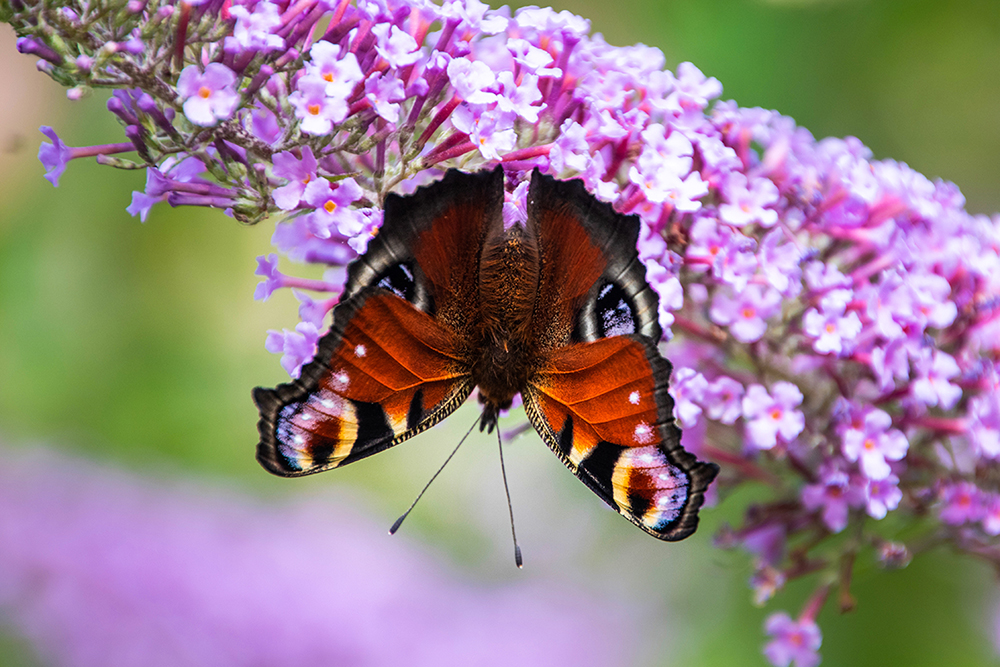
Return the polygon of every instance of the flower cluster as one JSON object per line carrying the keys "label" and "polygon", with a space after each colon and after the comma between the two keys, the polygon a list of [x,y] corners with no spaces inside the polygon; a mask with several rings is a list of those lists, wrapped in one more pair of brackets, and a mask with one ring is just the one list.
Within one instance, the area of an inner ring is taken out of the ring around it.
{"label": "flower cluster", "polygon": [[[134,149],[148,172],[148,184],[129,209],[144,218],[156,202],[217,207],[248,223],[279,214],[273,244],[289,260],[327,266],[323,280],[307,280],[280,272],[278,254],[259,258],[259,300],[282,288],[295,288],[302,320],[293,331],[270,332],[266,343],[293,377],[309,359],[343,283],[343,267],[362,251],[380,223],[380,204],[389,191],[408,192],[452,167],[473,170],[503,164],[510,180],[505,216],[523,217],[526,173],[536,167],[559,178],[582,178],[591,193],[643,221],[638,251],[660,300],[660,320],[670,339],[666,356],[675,360],[674,393],[687,449],[723,465],[715,489],[721,497],[745,482],[764,482],[774,490],[770,501],[749,507],[743,525],[721,531],[719,545],[745,548],[755,560],[754,595],[762,604],[791,579],[824,571],[839,584],[841,607],[854,604],[849,591],[853,562],[868,553],[888,567],[902,567],[916,553],[944,542],[1000,565],[1000,373],[1000,228],[996,219],[968,214],[957,186],[929,180],[900,162],[875,160],[856,138],[817,140],[784,115],[719,100],[721,85],[687,62],[670,72],[656,48],[608,46],[580,17],[543,8],[490,10],[478,0],[349,0],[157,2],[107,0],[105,13],[18,3],[12,22],[22,35],[18,45],[76,97],[87,85],[117,88],[107,106],[123,123],[128,144],[67,149],[50,130],[40,155],[54,183],[68,159],[90,154],[111,165],[127,166],[112,154]],[[813,603],[797,620],[773,615],[767,656],[776,664],[810,664],[820,642]],[[878,521],[891,512],[909,519],[908,543],[899,542]],[[812,600],[827,600],[827,582]]]}

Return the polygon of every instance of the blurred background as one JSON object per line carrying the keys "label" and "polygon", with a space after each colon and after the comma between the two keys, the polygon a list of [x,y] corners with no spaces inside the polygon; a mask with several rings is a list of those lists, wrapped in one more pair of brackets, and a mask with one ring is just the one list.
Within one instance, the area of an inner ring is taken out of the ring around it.
{"label": "blurred background", "polygon": [[[284,292],[265,303],[253,302],[255,257],[270,252],[271,226],[244,227],[215,211],[155,207],[144,225],[124,212],[133,191],[144,188],[144,174],[100,167],[91,160],[71,163],[56,190],[41,175],[38,125],[52,125],[69,146],[122,141],[120,127],[104,107],[106,92],[75,102],[15,50],[12,30],[0,30],[0,134],[0,455],[9,462],[0,482],[27,478],[19,511],[29,518],[41,505],[24,500],[46,484],[66,485],[76,467],[90,483],[81,495],[103,487],[103,476],[125,475],[128,498],[148,492],[175,509],[174,523],[196,513],[208,518],[204,531],[238,521],[247,535],[260,536],[306,505],[318,531],[338,531],[340,517],[354,526],[343,533],[395,569],[415,558],[425,565],[405,580],[442,576],[464,607],[505,611],[471,616],[497,628],[494,656],[518,655],[522,664],[562,664],[571,654],[551,647],[591,644],[623,665],[762,665],[763,619],[777,609],[796,615],[815,582],[791,585],[761,610],[750,605],[748,557],[712,548],[711,536],[725,522],[737,523],[748,498],[731,497],[719,508],[706,509],[699,533],[681,544],[660,544],[615,515],[568,473],[532,432],[510,444],[506,460],[525,569],[513,568],[507,513],[494,440],[473,435],[394,539],[384,533],[426,482],[476,415],[473,406],[465,406],[442,427],[356,466],[299,481],[270,477],[253,460],[257,414],[249,390],[288,379],[263,345],[266,331],[295,325],[297,304]],[[646,43],[663,49],[670,69],[687,59],[724,84],[723,99],[780,110],[820,137],[856,135],[879,157],[901,160],[927,175],[957,182],[972,213],[1000,211],[1000,4],[992,0],[566,0],[553,5],[582,15],[612,44]],[[922,556],[901,572],[880,572],[869,559],[859,562],[853,590],[859,607],[842,616],[829,605],[819,617],[824,665],[993,665],[998,590],[994,574],[980,563],[938,551]],[[274,540],[285,540],[289,573],[321,561],[364,594],[387,585],[372,567],[356,575],[335,544],[310,540],[310,522],[296,518],[294,531],[274,531]],[[54,654],[37,649],[46,606],[35,605],[30,629],[9,606],[0,615],[0,666],[48,664]],[[448,615],[430,641],[453,645],[459,657],[469,628]],[[422,584],[393,623],[398,633],[440,589]],[[110,544],[143,519],[113,513]],[[528,627],[517,615],[541,607],[549,618]],[[83,611],[60,619],[56,634],[88,618]],[[357,654],[340,664],[384,664]],[[331,630],[357,626],[331,616]],[[291,577],[289,586],[309,587],[309,578]],[[548,639],[537,629],[551,622]]]}

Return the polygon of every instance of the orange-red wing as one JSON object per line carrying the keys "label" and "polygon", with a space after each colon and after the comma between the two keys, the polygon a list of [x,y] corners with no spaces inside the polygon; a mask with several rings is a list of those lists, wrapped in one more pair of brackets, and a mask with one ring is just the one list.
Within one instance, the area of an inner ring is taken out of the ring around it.
{"label": "orange-red wing", "polygon": [[458,354],[454,333],[406,301],[385,290],[376,288],[364,291],[336,309],[331,331],[322,338],[315,359],[303,368],[300,378],[272,389],[256,388],[253,395],[261,413],[257,458],[268,471],[285,476],[296,476],[322,471],[372,455],[409,438],[445,418],[465,400],[472,388],[468,369]]}
{"label": "orange-red wing", "polygon": [[673,402],[667,388],[671,367],[648,338],[638,335],[606,337],[593,342],[573,344],[551,352],[542,369],[530,379],[524,397],[529,419],[548,445],[581,480],[612,507],[648,533],[665,540],[679,540],[691,534],[697,526],[697,512],[702,503],[704,492],[719,470],[714,464],[700,462],[680,446],[680,431],[673,422]]}

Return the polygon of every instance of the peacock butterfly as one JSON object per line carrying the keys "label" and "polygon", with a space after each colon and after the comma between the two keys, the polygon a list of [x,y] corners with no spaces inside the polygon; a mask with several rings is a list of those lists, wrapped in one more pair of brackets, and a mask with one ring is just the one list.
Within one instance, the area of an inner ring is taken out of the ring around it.
{"label": "peacock butterfly", "polygon": [[637,254],[638,218],[621,215],[589,194],[580,180],[560,181],[533,171],[529,188],[526,223],[504,226],[504,173],[501,167],[476,174],[450,170],[443,179],[408,196],[388,195],[384,205],[384,224],[365,254],[348,267],[348,280],[329,332],[320,340],[316,356],[297,379],[272,389],[256,388],[252,395],[260,411],[258,461],[276,476],[300,476],[342,466],[396,445],[446,418],[478,387],[483,410],[479,430],[495,428],[499,415],[520,392],[529,421],[561,461],[600,498],[647,533],[664,540],[681,540],[695,531],[705,490],[719,471],[715,464],[701,462],[682,448],[668,388],[671,364],[659,354],[658,298],[647,283]]}

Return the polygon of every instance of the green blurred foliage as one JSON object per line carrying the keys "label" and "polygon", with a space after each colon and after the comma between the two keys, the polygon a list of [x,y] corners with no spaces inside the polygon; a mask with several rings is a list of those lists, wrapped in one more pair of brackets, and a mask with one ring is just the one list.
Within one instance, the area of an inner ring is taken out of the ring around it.
{"label": "green blurred foliage", "polygon": [[[0,101],[0,380],[0,441],[19,447],[44,442],[138,469],[222,478],[264,494],[307,493],[332,486],[354,490],[389,523],[414,495],[476,415],[470,405],[436,430],[371,461],[307,480],[271,479],[252,460],[257,421],[249,389],[285,380],[276,358],[262,349],[266,329],[294,326],[296,305],[290,294],[279,294],[266,303],[253,302],[255,256],[270,252],[268,223],[248,229],[216,211],[156,207],[144,225],[124,212],[132,190],[144,187],[142,172],[120,172],[88,162],[72,163],[57,190],[44,181],[36,155],[39,123],[51,124],[71,146],[120,141],[120,129],[103,107],[104,93],[74,104],[15,49],[5,26],[0,55],[0,85],[17,92]],[[1000,3],[990,0],[960,2],[848,0],[568,0],[554,5],[584,15],[612,44],[646,43],[663,49],[670,67],[689,59],[724,85],[724,98],[789,114],[818,137],[856,135],[879,157],[902,160],[928,175],[958,182],[974,212],[999,210]],[[474,436],[406,527],[480,579],[514,580],[528,576],[575,582],[592,592],[626,602],[645,618],[641,665],[761,665],[762,621],[773,610],[797,612],[814,582],[792,584],[763,610],[749,605],[747,558],[711,548],[711,535],[725,520],[734,523],[758,490],[750,489],[703,513],[704,525],[695,537],[679,545],[658,544],[602,507],[530,434],[513,443],[507,464],[528,570],[513,573],[495,442]],[[984,566],[948,553],[932,553],[899,572],[882,572],[869,560],[859,561],[854,588],[859,608],[843,616],[830,603],[822,615],[824,665],[995,665],[986,630],[993,623],[996,583]],[[0,665],[29,664],[3,655],[18,641],[0,641]]]}

